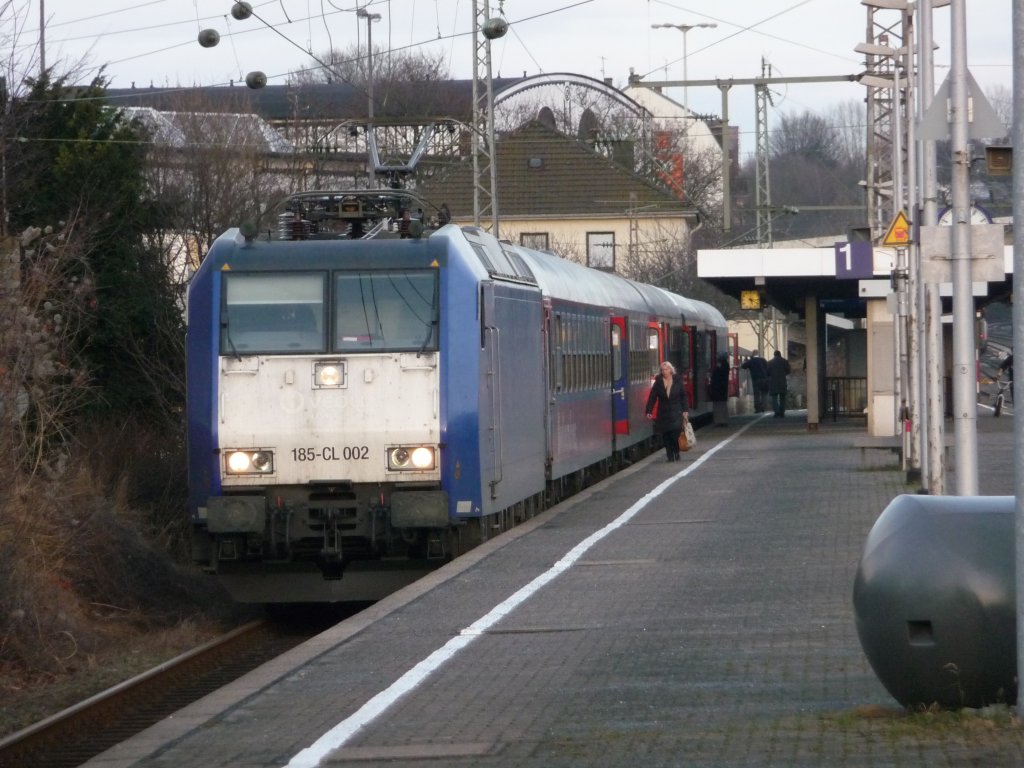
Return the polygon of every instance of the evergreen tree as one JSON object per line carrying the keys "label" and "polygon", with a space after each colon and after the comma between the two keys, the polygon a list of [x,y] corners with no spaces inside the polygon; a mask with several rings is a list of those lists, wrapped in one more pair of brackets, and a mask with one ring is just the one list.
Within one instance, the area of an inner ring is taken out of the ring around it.
{"label": "evergreen tree", "polygon": [[[147,235],[159,226],[160,207],[148,198],[143,171],[149,143],[145,131],[105,102],[105,81],[98,77],[88,87],[68,85],[64,79],[51,80],[45,75],[28,83],[25,94],[12,102],[6,120],[7,148],[7,196],[10,227],[16,233],[29,226],[65,227],[67,236],[79,238],[94,282],[97,306],[91,326],[77,338],[98,396],[92,408],[120,419],[133,416],[149,421],[176,418],[181,405],[183,321],[170,285],[162,252]],[[178,375],[153,375],[153,371],[179,371]]]}

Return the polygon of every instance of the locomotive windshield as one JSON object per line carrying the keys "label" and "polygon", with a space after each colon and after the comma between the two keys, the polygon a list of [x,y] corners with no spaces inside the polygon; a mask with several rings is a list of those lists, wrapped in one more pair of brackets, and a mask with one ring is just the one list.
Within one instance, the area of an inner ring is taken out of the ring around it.
{"label": "locomotive windshield", "polygon": [[383,272],[338,273],[335,278],[334,302],[335,318],[335,351],[398,350],[432,351],[437,348],[437,303],[436,298],[437,280],[435,271],[389,271]]}
{"label": "locomotive windshield", "polygon": [[324,303],[326,275],[319,273],[307,274],[251,273],[226,275],[225,280],[225,299],[221,327],[221,353],[227,355],[267,353],[307,353],[324,351],[325,342],[324,325]]}
{"label": "locomotive windshield", "polygon": [[[258,354],[299,354],[368,351],[428,351],[437,349],[437,273],[433,271],[336,272],[333,280],[330,310],[325,310],[327,290],[327,273],[233,273],[224,275],[224,299],[221,318],[221,354],[234,356]],[[329,345],[328,338],[333,317],[333,332]]]}

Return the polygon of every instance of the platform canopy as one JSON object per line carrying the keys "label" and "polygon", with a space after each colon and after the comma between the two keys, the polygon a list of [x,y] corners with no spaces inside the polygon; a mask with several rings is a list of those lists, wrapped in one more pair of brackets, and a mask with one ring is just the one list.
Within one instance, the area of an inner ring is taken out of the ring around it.
{"label": "platform canopy", "polygon": [[[896,257],[895,248],[875,247],[871,251],[869,275],[843,269],[849,263],[835,246],[826,248],[782,248],[706,249],[698,251],[698,276],[739,301],[743,291],[759,291],[764,304],[774,306],[784,311],[803,315],[806,297],[815,296],[830,311],[850,317],[864,316],[865,301],[870,298],[884,298],[889,291],[890,277]],[[1009,295],[1013,261],[1012,246],[1006,246],[1004,252],[1004,271],[1007,279],[1000,283],[975,284],[973,294],[993,301]],[[939,292],[944,297],[952,297],[952,284],[942,283]]]}

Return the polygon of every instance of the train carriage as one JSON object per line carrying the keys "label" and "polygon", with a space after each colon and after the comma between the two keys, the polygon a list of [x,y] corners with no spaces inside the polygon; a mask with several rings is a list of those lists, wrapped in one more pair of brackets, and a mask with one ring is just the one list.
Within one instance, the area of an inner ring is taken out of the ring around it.
{"label": "train carriage", "polygon": [[[348,239],[334,235],[293,240],[259,239],[233,230],[218,239],[189,287],[188,412],[190,499],[195,559],[220,577],[237,600],[272,603],[377,599],[651,447],[651,432],[642,410],[660,359],[672,358],[696,393],[726,332],[723,316],[707,305],[495,239],[480,229],[445,225],[427,237]],[[707,412],[701,397],[695,397],[695,416]]]}

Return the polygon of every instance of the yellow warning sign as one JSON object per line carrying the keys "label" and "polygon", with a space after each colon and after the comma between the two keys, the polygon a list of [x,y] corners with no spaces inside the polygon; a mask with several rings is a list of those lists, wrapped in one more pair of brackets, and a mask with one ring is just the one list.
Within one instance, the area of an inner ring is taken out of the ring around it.
{"label": "yellow warning sign", "polygon": [[886,246],[904,246],[909,245],[912,241],[912,231],[910,222],[905,213],[901,210],[894,218],[887,231],[881,243]]}

